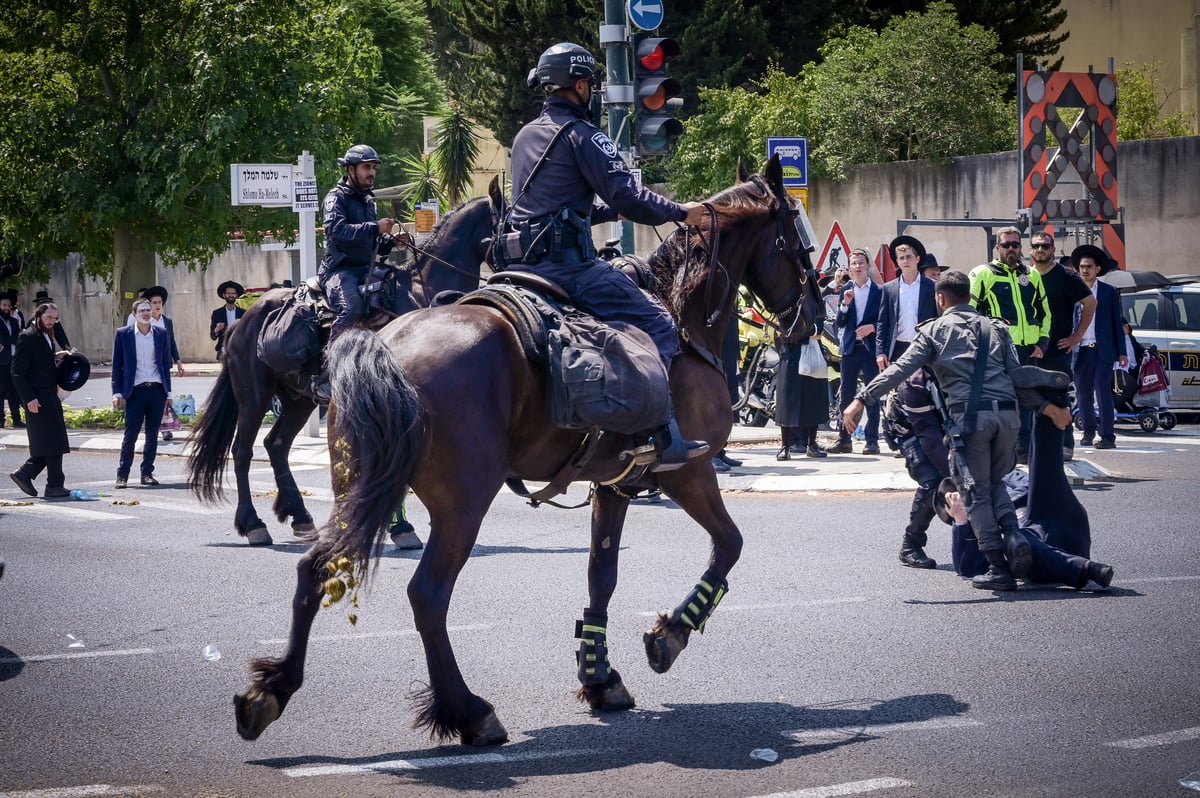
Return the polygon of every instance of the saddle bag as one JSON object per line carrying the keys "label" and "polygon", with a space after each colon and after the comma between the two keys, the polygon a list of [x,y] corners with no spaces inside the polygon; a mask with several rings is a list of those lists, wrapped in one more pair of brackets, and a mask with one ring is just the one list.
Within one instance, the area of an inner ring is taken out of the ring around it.
{"label": "saddle bag", "polygon": [[318,312],[312,304],[299,301],[293,296],[278,308],[269,312],[257,342],[257,353],[260,360],[274,371],[281,374],[314,372],[318,369],[321,349]]}
{"label": "saddle bag", "polygon": [[556,426],[574,429],[598,428],[615,433],[634,434],[660,428],[669,422],[669,389],[667,372],[653,342],[647,334],[634,326],[616,321],[604,323],[584,314],[566,313],[558,327],[548,330],[548,411]]}

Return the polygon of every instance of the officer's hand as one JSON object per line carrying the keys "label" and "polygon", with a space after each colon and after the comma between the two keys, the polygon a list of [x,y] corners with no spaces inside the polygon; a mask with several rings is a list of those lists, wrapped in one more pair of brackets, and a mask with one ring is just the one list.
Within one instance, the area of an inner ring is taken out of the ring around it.
{"label": "officer's hand", "polygon": [[413,239],[407,230],[399,229],[393,236],[393,241],[396,247],[405,248],[411,246],[413,243]]}
{"label": "officer's hand", "polygon": [[380,234],[388,234],[395,222],[395,220],[390,218],[377,219],[378,228]]}
{"label": "officer's hand", "polygon": [[707,212],[703,204],[695,202],[684,203],[683,206],[687,212],[687,216],[684,222],[690,226],[699,226],[702,222],[707,214]]}
{"label": "officer's hand", "polygon": [[1042,409],[1042,414],[1049,418],[1059,430],[1065,430],[1073,421],[1072,414],[1069,408],[1059,406],[1048,402]]}
{"label": "officer's hand", "polygon": [[858,399],[854,399],[845,409],[843,413],[843,428],[848,435],[853,435],[856,428],[858,419],[864,408],[863,403]]}

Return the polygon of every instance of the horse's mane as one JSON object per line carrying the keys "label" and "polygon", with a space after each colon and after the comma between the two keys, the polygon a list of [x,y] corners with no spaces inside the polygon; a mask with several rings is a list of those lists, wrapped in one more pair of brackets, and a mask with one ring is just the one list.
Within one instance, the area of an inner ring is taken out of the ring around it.
{"label": "horse's mane", "polygon": [[[672,233],[648,260],[655,282],[654,291],[678,323],[683,302],[706,278],[709,253],[708,246],[712,232],[712,219],[707,219],[700,235],[681,228]],[[773,194],[761,176],[753,175],[747,180],[725,189],[709,198],[706,202],[716,211],[718,224],[724,227],[734,225],[741,220],[758,214],[775,199]],[[687,270],[682,280],[676,281],[680,269]]]}

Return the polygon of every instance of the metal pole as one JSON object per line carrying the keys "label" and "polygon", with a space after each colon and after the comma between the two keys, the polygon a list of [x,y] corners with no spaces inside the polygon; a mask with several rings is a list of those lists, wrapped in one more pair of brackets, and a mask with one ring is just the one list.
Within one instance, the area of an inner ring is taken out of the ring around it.
{"label": "metal pole", "polygon": [[[315,275],[317,271],[316,262],[315,211],[300,211],[299,216],[300,271],[302,280]],[[310,180],[315,178],[315,165],[314,158],[310,152],[305,150],[297,161],[302,177]],[[309,437],[319,437],[320,415],[319,411],[311,414],[307,422],[306,433]]]}
{"label": "metal pole", "polygon": [[[607,84],[604,98],[608,111],[608,133],[618,149],[633,166],[630,149],[630,131],[627,122],[633,99],[629,52],[630,48],[629,27],[623,0],[605,0],[605,19],[600,28],[600,44],[605,47],[605,59],[607,67]],[[634,248],[633,225],[629,222],[620,222],[622,251],[632,253]]]}

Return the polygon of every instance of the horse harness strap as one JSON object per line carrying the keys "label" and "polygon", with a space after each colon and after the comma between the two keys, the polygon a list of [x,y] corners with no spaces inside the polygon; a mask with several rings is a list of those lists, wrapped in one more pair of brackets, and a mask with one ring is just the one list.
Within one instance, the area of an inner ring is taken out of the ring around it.
{"label": "horse harness strap", "polygon": [[506,480],[506,485],[518,496],[529,501],[535,507],[542,503],[563,509],[574,509],[585,506],[591,502],[591,490],[585,501],[575,505],[563,505],[549,498],[565,493],[568,487],[578,476],[593,457],[603,434],[596,429],[587,433],[574,453],[568,461],[545,487],[533,492],[528,491],[521,479],[514,477]]}
{"label": "horse harness strap", "polygon": [[520,341],[525,356],[532,362],[544,362],[547,342],[548,320],[557,313],[548,303],[535,293],[510,284],[492,283],[488,287],[471,292],[462,297],[457,304],[482,305],[498,310],[512,326]]}

